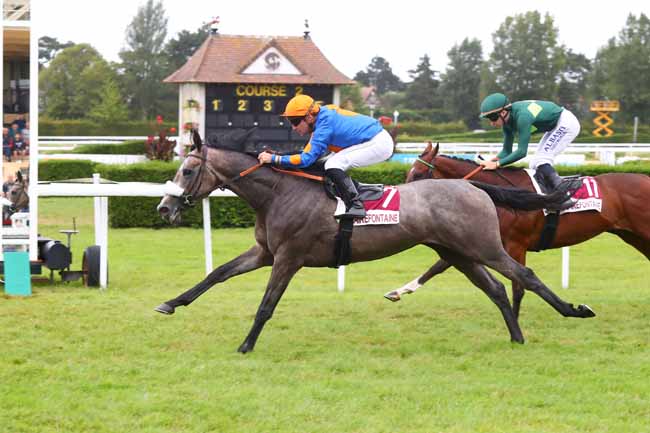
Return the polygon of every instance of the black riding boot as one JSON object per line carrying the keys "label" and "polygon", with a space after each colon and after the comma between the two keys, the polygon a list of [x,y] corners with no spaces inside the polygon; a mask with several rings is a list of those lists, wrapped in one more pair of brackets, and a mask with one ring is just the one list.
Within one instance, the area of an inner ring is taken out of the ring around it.
{"label": "black riding boot", "polygon": [[363,218],[367,215],[355,185],[352,180],[346,172],[340,169],[328,169],[326,172],[326,176],[332,180],[340,196],[344,202],[346,207],[346,213],[340,216],[344,218]]}
{"label": "black riding boot", "polygon": [[546,180],[546,184],[551,187],[554,192],[561,183],[562,183],[562,179],[557,173],[553,166],[549,164],[542,164],[536,168],[536,173],[539,173]]}

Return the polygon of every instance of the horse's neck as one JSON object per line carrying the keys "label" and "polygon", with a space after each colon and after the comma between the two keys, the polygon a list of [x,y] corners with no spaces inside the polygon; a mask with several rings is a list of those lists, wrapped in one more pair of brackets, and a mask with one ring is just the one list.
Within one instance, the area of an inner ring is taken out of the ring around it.
{"label": "horse's neck", "polygon": [[[523,169],[521,170],[500,168],[496,170],[482,170],[471,177],[472,180],[498,185],[524,187],[531,183],[529,178]],[[441,175],[445,178],[462,178],[476,169],[478,165],[473,163],[456,160],[449,158],[444,158],[435,164],[438,168]]]}
{"label": "horse's neck", "polygon": [[[290,205],[296,201],[309,200],[317,202],[318,186],[315,182],[286,174],[274,172],[269,168],[265,167],[238,180],[231,185],[231,189],[239,196],[243,199],[255,210],[264,210],[274,202]],[[314,195],[311,199],[306,197]],[[323,198],[326,196],[323,191]]]}

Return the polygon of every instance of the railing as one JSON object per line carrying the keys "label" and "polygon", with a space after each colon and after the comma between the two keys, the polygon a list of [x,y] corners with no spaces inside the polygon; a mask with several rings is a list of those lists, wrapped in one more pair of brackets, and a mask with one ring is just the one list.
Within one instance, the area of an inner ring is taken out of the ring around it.
{"label": "railing", "polygon": [[[604,163],[611,165],[616,165],[616,153],[650,153],[650,143],[571,143],[563,154],[582,154],[594,152],[598,154],[598,158]],[[39,146],[43,146],[41,150],[58,150],[62,151],[71,150],[78,144],[116,144],[131,140],[145,140],[147,136],[40,136],[39,141]],[[456,143],[440,143],[441,153],[470,153],[493,154],[501,151],[502,143],[458,142]],[[397,152],[412,153],[421,153],[428,143],[420,142],[397,143],[396,148]],[[529,156],[537,149],[537,143],[530,143],[529,148]],[[174,136],[168,138],[178,141],[179,137]]]}
{"label": "railing", "polygon": [[[616,165],[616,153],[646,153],[650,154],[650,143],[571,143],[563,153],[567,155],[576,154],[582,154],[594,152],[598,154],[598,159],[605,164],[612,165]],[[502,143],[440,143],[440,153],[469,153],[494,154],[500,151],[502,147]],[[396,150],[400,152],[417,153],[421,153],[425,148],[428,143],[397,143]],[[537,148],[537,143],[530,143],[528,155],[533,155]]]}

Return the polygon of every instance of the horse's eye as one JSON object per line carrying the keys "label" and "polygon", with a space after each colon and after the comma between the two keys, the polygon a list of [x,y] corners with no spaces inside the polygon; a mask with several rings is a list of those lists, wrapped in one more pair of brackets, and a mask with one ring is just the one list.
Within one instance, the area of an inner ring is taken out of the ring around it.
{"label": "horse's eye", "polygon": [[182,172],[183,176],[189,176],[191,175],[193,171],[190,169],[185,168]]}

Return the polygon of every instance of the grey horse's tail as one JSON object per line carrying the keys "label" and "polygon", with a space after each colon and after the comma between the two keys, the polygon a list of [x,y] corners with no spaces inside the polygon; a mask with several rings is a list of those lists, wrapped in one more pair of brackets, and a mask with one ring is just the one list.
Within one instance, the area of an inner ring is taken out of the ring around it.
{"label": "grey horse's tail", "polygon": [[570,198],[575,189],[573,188],[566,189],[566,188],[559,189],[551,194],[543,195],[522,189],[509,187],[502,187],[475,181],[469,181],[472,185],[486,192],[497,206],[509,207],[513,209],[530,211],[543,209],[552,210],[562,210],[570,207],[576,204]]}

